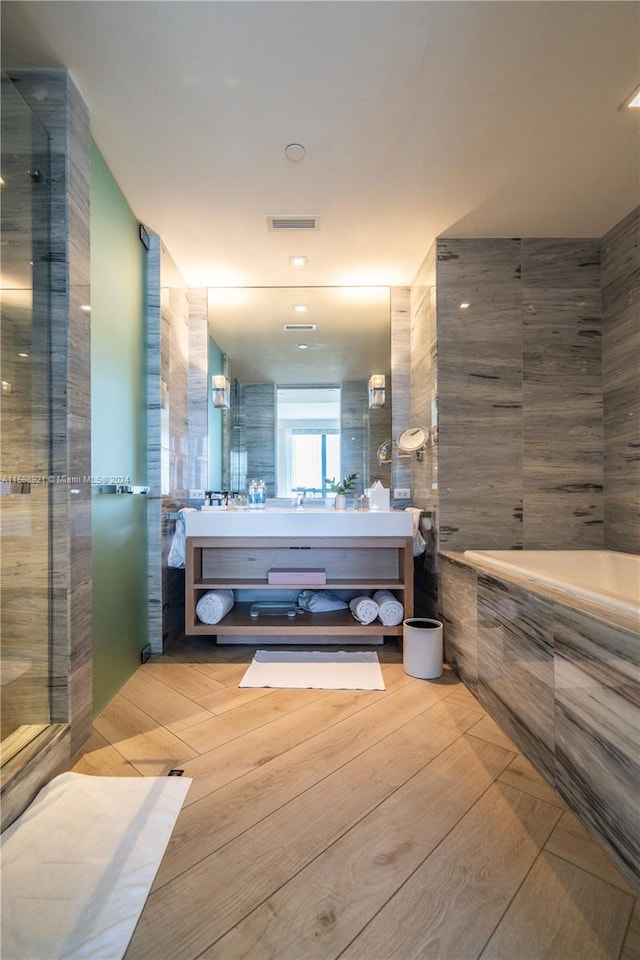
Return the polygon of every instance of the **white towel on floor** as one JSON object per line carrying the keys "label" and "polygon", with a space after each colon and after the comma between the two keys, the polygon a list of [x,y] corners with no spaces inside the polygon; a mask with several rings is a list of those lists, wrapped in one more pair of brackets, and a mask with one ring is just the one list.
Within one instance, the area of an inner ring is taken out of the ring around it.
{"label": "white towel on floor", "polygon": [[234,606],[234,592],[230,589],[221,589],[209,591],[200,598],[196,605],[196,612],[199,620],[203,623],[211,625],[219,623]]}
{"label": "white towel on floor", "polygon": [[366,625],[371,623],[378,617],[378,604],[371,598],[363,595],[356,597],[350,601],[349,605],[353,617],[361,623]]}
{"label": "white towel on floor", "polygon": [[387,590],[379,590],[374,593],[373,599],[378,606],[379,610],[378,616],[382,624],[388,626],[401,624],[404,613],[403,606],[391,592]]}
{"label": "white towel on floor", "polygon": [[192,779],[184,777],[97,777],[67,772],[51,780],[24,813],[5,830],[1,838],[2,928],[2,956],[14,960],[41,958],[112,960],[123,957],[155,877]]}

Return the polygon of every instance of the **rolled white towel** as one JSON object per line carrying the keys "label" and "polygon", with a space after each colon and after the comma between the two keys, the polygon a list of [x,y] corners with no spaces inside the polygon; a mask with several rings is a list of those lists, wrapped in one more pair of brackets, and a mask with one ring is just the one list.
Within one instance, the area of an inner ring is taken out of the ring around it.
{"label": "rolled white towel", "polygon": [[377,604],[379,609],[378,616],[382,624],[388,626],[400,624],[403,620],[404,612],[403,606],[391,592],[387,590],[378,590],[373,595],[373,599]]}
{"label": "rolled white towel", "polygon": [[349,606],[353,617],[361,623],[366,625],[374,621],[378,615],[378,604],[371,598],[365,595],[356,597],[350,601]]}
{"label": "rolled white towel", "polygon": [[230,589],[221,589],[209,591],[200,598],[196,605],[196,611],[198,618],[202,623],[209,624],[215,624],[221,621],[226,614],[230,611],[234,604],[234,592]]}

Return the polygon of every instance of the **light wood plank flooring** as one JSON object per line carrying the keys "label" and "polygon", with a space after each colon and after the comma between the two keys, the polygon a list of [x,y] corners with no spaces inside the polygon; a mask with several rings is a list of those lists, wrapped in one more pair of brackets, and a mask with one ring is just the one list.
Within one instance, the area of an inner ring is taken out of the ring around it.
{"label": "light wood plank flooring", "polygon": [[220,646],[198,637],[143,665],[95,721],[93,735],[73,767],[78,772],[107,776],[164,775],[173,767],[194,779],[128,952],[127,959],[288,960],[409,960],[417,957],[438,960],[552,958],[556,960],[631,960],[640,956],[640,908],[635,890],[518,750],[447,668],[441,681],[417,681],[403,673],[400,650],[394,642],[378,649],[387,688],[384,692],[244,689],[237,687],[255,648]]}

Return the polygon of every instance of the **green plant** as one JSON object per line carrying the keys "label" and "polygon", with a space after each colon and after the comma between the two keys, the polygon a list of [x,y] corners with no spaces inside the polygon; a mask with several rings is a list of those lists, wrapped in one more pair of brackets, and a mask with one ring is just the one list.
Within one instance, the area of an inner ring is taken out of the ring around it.
{"label": "green plant", "polygon": [[354,488],[359,475],[354,473],[348,475],[338,482],[333,478],[326,478],[325,481],[328,487],[329,491],[338,495],[343,495]]}

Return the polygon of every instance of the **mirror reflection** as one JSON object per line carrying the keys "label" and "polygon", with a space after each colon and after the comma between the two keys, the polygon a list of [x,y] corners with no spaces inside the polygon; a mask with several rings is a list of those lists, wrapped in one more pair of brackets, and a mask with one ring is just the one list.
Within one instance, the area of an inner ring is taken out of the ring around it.
{"label": "mirror reflection", "polygon": [[[356,496],[381,476],[376,454],[380,444],[391,438],[390,291],[388,287],[211,288],[208,293],[209,347],[209,427],[211,487],[242,495],[253,477],[265,480],[267,498],[331,498],[326,479],[357,473]],[[228,410],[214,406],[213,376],[226,376],[230,384]],[[371,376],[385,376],[382,406],[379,392],[374,405],[369,389]]]}

